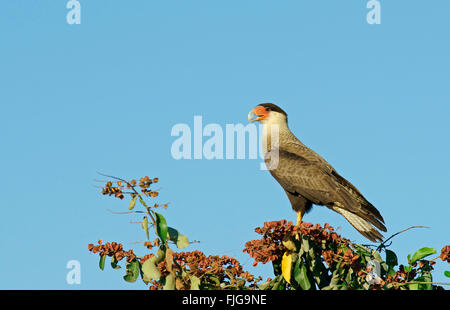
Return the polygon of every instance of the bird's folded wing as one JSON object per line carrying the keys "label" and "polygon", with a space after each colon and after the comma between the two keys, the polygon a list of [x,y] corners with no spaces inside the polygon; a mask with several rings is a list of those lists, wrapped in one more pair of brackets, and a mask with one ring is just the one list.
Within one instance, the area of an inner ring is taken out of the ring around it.
{"label": "bird's folded wing", "polygon": [[316,204],[324,204],[331,203],[339,197],[335,197],[336,191],[336,184],[333,184],[333,180],[327,172],[323,170],[317,162],[312,162],[299,155],[281,149],[279,150],[273,150],[270,158],[266,158],[266,160],[274,160],[272,156],[278,156],[278,165],[273,169],[269,170],[272,175],[286,191],[299,194]]}
{"label": "bird's folded wing", "polygon": [[[382,231],[386,231],[383,219],[377,209],[367,201],[357,189],[353,185],[338,174],[335,171],[327,162],[323,163],[323,159],[310,160],[307,158],[313,155],[308,150],[304,153],[296,154],[283,149],[274,150],[267,156],[278,156],[278,165],[269,171],[285,190],[293,194],[297,193],[315,204],[321,205],[325,205],[333,209],[333,205],[339,205],[339,210],[350,212],[368,221]],[[266,160],[273,160],[273,158],[266,158]]]}

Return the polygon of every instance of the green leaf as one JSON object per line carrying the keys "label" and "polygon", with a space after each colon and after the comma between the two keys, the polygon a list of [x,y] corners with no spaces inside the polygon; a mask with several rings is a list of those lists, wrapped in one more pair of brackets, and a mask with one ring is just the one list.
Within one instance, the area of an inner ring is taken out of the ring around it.
{"label": "green leaf", "polygon": [[187,236],[180,234],[179,233],[178,239],[176,243],[177,248],[182,249],[183,249],[189,246],[189,244],[190,244]]}
{"label": "green leaf", "polygon": [[267,281],[264,283],[258,285],[258,289],[261,290],[266,290],[270,289],[272,284],[273,280],[269,281]]}
{"label": "green leaf", "polygon": [[104,256],[100,256],[99,267],[101,270],[104,270],[105,263],[106,257],[106,255],[102,255]]}
{"label": "green leaf", "polygon": [[424,247],[422,248],[413,254],[410,264],[412,264],[419,260],[424,258],[425,257],[436,253],[436,250],[432,248],[426,247]]}
{"label": "green leaf", "polygon": [[272,263],[273,271],[275,276],[277,276],[281,275],[281,258],[276,259],[278,260],[273,260]]}
{"label": "green leaf", "polygon": [[142,224],[142,228],[143,228],[146,234],[147,240],[149,239],[149,235],[148,222],[147,216],[144,216]]}
{"label": "green leaf", "polygon": [[353,269],[351,268],[349,268],[345,277],[345,285],[342,285],[347,288],[348,287],[351,285],[352,280],[352,276],[354,273]]}
{"label": "green leaf", "polygon": [[175,243],[177,242],[179,234],[179,232],[175,229],[171,227],[168,227],[168,239],[174,242]]}
{"label": "green leaf", "polygon": [[[422,278],[421,281],[426,282],[431,282],[433,281],[432,276],[430,272],[425,272],[421,278]],[[431,290],[433,289],[432,284],[428,283],[426,284],[419,284],[419,288],[422,290]]]}
{"label": "green leaf", "polygon": [[444,274],[445,276],[450,278],[450,271],[444,271]]}
{"label": "green leaf", "polygon": [[337,286],[340,280],[340,276],[339,271],[340,271],[339,266],[340,268],[340,264],[339,262],[332,274],[331,277],[329,284],[329,286],[334,287],[332,286]]}
{"label": "green leaf", "polygon": [[164,245],[167,239],[168,227],[165,218],[160,214],[156,212],[155,211],[156,219],[156,226],[157,233],[161,240]]}
{"label": "green leaf", "polygon": [[286,235],[285,236],[282,241],[283,246],[288,250],[290,251],[297,252],[298,250],[295,240],[292,236]]}
{"label": "green leaf", "polygon": [[143,275],[142,278],[145,283],[147,283],[153,279],[158,279],[161,277],[161,273],[157,267],[157,263],[156,262],[157,258],[156,256],[152,256],[152,257],[146,260],[145,261],[142,265],[142,271]]}
{"label": "green leaf", "polygon": [[393,267],[389,267],[389,269],[387,273],[387,275],[391,276],[395,276],[396,272]]}
{"label": "green leaf", "polygon": [[380,263],[381,268],[380,272],[381,270],[381,274],[382,272],[383,274],[389,271],[389,268],[387,264],[386,265],[386,261],[385,263],[384,261]]}
{"label": "green leaf", "polygon": [[212,275],[212,274],[208,276],[209,280],[213,281],[216,285],[218,288],[220,285],[220,280],[216,275]]}
{"label": "green leaf", "polygon": [[175,290],[175,278],[173,274],[170,274],[165,277],[165,283],[163,287],[163,290]]}
{"label": "green leaf", "polygon": [[176,244],[177,248],[181,249],[186,248],[190,244],[187,236],[184,235],[179,233],[177,230],[171,227],[168,227],[168,239],[172,241]]}
{"label": "green leaf", "polygon": [[381,263],[383,261],[381,257],[381,256],[378,251],[374,250],[372,252],[372,256],[374,260],[379,262]]}
{"label": "green leaf", "polygon": [[357,244],[354,244],[354,245],[357,250],[359,256],[369,256],[371,255],[371,251],[365,247],[361,245]]}
{"label": "green leaf", "polygon": [[140,273],[140,263],[136,260],[134,260],[127,264],[126,269],[126,275],[123,277],[125,281],[132,283],[136,281]]}
{"label": "green leaf", "polygon": [[315,257],[315,259],[310,261],[312,262],[311,263],[309,267],[315,281],[320,289],[327,285],[329,281],[328,276],[328,272],[326,268],[319,257]]}
{"label": "green leaf", "polygon": [[156,258],[155,262],[158,264],[164,260],[166,256],[166,247],[163,245],[161,245],[158,250],[156,254]]}
{"label": "green leaf", "polygon": [[393,251],[386,249],[386,262],[389,267],[393,267],[398,265],[398,260],[396,255]]}
{"label": "green leaf", "polygon": [[137,200],[137,196],[134,196],[130,202],[129,205],[129,210],[132,210],[135,206]]}
{"label": "green leaf", "polygon": [[301,249],[301,251],[305,252],[309,252],[311,247],[310,248],[310,243],[308,238],[306,236],[302,236]]}
{"label": "green leaf", "polygon": [[200,284],[201,282],[199,278],[193,275],[191,275],[189,276],[190,282],[190,290],[199,290],[200,288]]}
{"label": "green leaf", "polygon": [[275,278],[275,280],[274,284],[271,289],[272,290],[284,290],[286,287],[286,282],[282,275],[280,275]]}
{"label": "green leaf", "polygon": [[294,268],[294,278],[295,280],[300,286],[303,290],[308,290],[311,288],[311,284],[307,276],[307,269],[306,267],[301,260],[297,260],[297,261]]}
{"label": "green leaf", "polygon": [[119,269],[122,267],[118,265],[118,261],[116,257],[115,256],[114,254],[111,259],[111,267],[114,269]]}
{"label": "green leaf", "polygon": [[[433,289],[432,284],[428,283],[420,284],[422,283],[411,283],[407,285],[410,290],[431,290]],[[421,276],[413,280],[415,282],[432,282],[432,277],[430,273],[426,273]]]}

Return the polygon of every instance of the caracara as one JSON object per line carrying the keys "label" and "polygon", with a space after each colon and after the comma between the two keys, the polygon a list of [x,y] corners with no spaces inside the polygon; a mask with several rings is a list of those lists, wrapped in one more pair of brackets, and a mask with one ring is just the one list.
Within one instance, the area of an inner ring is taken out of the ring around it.
{"label": "caracara", "polygon": [[[384,232],[387,231],[381,214],[371,203],[367,201],[357,188],[339,174],[326,160],[302,143],[288,128],[286,112],[276,105],[268,102],[257,106],[248,114],[249,122],[258,121],[263,125],[263,141],[267,141],[267,145],[264,150],[264,158],[269,171],[285,191],[291,203],[293,209],[297,214],[297,226],[301,223],[302,216],[311,209],[313,204],[325,206],[339,213],[361,234],[373,242],[382,241],[383,237],[376,228]],[[271,137],[276,133],[278,137]]]}

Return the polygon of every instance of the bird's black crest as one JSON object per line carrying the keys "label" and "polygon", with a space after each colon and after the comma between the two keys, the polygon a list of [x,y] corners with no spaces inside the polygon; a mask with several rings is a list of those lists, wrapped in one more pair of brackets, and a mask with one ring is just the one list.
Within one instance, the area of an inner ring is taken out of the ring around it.
{"label": "bird's black crest", "polygon": [[278,106],[272,103],[264,103],[259,105],[262,106],[271,111],[280,112],[278,113],[284,114],[287,118],[287,113],[282,109]]}

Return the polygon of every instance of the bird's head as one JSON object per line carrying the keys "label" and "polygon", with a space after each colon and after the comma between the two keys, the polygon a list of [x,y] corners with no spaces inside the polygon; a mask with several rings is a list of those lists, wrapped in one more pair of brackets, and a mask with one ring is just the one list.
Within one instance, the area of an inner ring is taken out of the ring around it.
{"label": "bird's head", "polygon": [[263,125],[267,123],[287,123],[287,113],[275,104],[269,103],[264,103],[260,104],[250,111],[248,115],[248,119],[250,123],[256,121],[260,121]]}

